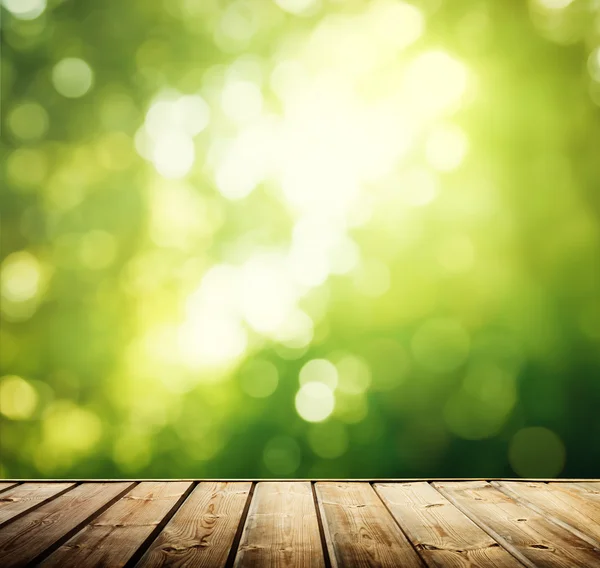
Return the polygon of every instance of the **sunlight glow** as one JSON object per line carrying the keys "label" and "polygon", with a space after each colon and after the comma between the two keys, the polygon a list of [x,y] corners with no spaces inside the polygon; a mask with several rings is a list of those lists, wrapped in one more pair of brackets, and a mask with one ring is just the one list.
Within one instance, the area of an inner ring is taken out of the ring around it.
{"label": "sunlight glow", "polygon": [[302,14],[310,9],[315,7],[320,4],[320,0],[274,0],[277,5],[283,10],[292,14],[297,15]]}
{"label": "sunlight glow", "polygon": [[2,264],[1,279],[1,288],[2,298],[9,302],[25,302],[33,298],[39,293],[41,278],[41,270],[38,260],[30,253],[26,251],[21,251],[13,253],[5,258]]}
{"label": "sunlight glow", "polygon": [[25,420],[30,418],[34,412],[38,403],[38,395],[35,389],[25,380],[19,376],[11,375],[0,378],[0,414],[11,420]]}
{"label": "sunlight glow", "polygon": [[47,0],[2,0],[2,5],[15,17],[22,20],[33,20],[42,14],[46,8],[47,4]]}
{"label": "sunlight glow", "polygon": [[460,128],[449,125],[444,125],[433,130],[429,136],[426,143],[426,156],[429,163],[436,169],[440,171],[450,171],[455,169],[460,166],[467,153],[468,147],[468,142],[465,134]]}
{"label": "sunlight glow", "polygon": [[326,359],[314,359],[307,362],[301,369],[299,375],[299,379],[300,385],[304,385],[313,382],[323,383],[333,391],[335,390],[338,384],[338,372],[336,368],[331,362]]}
{"label": "sunlight glow", "polygon": [[301,418],[309,422],[320,422],[324,420],[333,412],[335,404],[335,399],[332,391],[328,386],[321,382],[309,382],[301,386],[295,398],[295,403],[296,409]]}
{"label": "sunlight glow", "polygon": [[233,121],[242,123],[257,117],[261,113],[263,102],[260,87],[253,82],[244,80],[230,80],[226,84],[221,94],[221,105],[224,112]]}
{"label": "sunlight glow", "polygon": [[165,92],[158,97],[148,110],[144,126],[137,132],[135,140],[138,153],[153,163],[158,173],[169,179],[179,179],[185,177],[191,170],[196,159],[194,142],[193,138],[203,131],[210,122],[210,111],[208,105],[200,95],[187,95],[181,96],[175,92]]}
{"label": "sunlight glow", "polygon": [[56,64],[52,71],[52,81],[56,90],[62,95],[68,98],[78,98],[83,96],[91,89],[94,79],[93,71],[87,62],[78,58],[65,58]]}
{"label": "sunlight glow", "polygon": [[463,64],[443,51],[428,51],[418,56],[409,66],[406,73],[406,90],[405,95],[409,103],[414,110],[422,115],[437,115],[454,108],[458,105],[466,93],[468,84],[468,72]]}

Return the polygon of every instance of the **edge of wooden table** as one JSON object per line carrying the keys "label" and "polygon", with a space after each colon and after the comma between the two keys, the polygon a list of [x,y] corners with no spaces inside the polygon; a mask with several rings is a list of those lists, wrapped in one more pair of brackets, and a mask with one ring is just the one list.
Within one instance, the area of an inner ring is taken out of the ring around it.
{"label": "edge of wooden table", "polygon": [[89,478],[73,477],[71,478],[0,478],[0,482],[11,482],[15,483],[26,482],[73,482],[77,481],[84,482],[143,482],[147,481],[156,482],[178,482],[182,481],[195,482],[352,482],[375,483],[398,482],[429,482],[496,481],[575,483],[579,482],[600,481],[600,477],[576,478],[518,478],[496,477],[449,477],[385,478],[381,477],[369,478],[343,478],[339,477],[331,478],[212,478],[143,478],[139,477],[127,478]]}

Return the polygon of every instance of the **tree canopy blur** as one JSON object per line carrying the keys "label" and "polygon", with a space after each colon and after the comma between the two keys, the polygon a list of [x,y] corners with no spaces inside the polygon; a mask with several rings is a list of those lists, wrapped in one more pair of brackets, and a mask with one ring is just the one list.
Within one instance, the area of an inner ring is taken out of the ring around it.
{"label": "tree canopy blur", "polygon": [[111,0],[2,0],[2,302],[0,404],[0,474],[5,477],[237,477],[598,476],[600,421],[600,3],[589,0],[473,1],[459,0]]}

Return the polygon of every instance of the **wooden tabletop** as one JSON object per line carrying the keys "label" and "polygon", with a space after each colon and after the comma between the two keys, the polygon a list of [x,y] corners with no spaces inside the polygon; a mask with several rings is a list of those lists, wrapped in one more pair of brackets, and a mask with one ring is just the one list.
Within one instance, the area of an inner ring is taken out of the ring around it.
{"label": "wooden tabletop", "polygon": [[553,480],[539,481],[491,480],[274,481],[196,480],[174,481],[66,481],[0,481],[0,565],[4,568],[37,565],[45,567],[231,567],[374,567],[492,567],[587,568],[600,567],[600,480]]}

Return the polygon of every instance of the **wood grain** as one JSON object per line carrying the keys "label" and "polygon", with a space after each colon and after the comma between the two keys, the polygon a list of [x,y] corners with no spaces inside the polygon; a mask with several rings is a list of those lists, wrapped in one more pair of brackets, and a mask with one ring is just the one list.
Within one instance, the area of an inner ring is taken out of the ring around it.
{"label": "wood grain", "polygon": [[37,506],[60,493],[75,486],[75,483],[24,483],[6,491],[0,495],[0,525],[29,510]]}
{"label": "wood grain", "polygon": [[237,568],[257,567],[306,568],[321,568],[325,567],[317,516],[310,482],[261,482],[256,486],[234,565]]}
{"label": "wood grain", "polygon": [[150,535],[155,528],[177,503],[191,486],[190,482],[142,482],[54,552],[40,565],[46,568],[61,568],[85,566],[86,568],[107,566],[114,567],[124,566],[127,562]]}
{"label": "wood grain", "polygon": [[137,568],[181,567],[194,568],[219,568],[225,566],[251,487],[249,482],[204,482],[199,484],[163,530],[137,565]]}
{"label": "wood grain", "polygon": [[16,486],[18,484],[15,482],[0,482],[0,493],[1,493],[12,487]]}
{"label": "wood grain", "polygon": [[600,506],[592,501],[584,498],[582,496],[559,490],[545,483],[492,482],[492,485],[545,516],[572,532],[596,548],[600,549]]}
{"label": "wood grain", "polygon": [[375,488],[390,511],[428,566],[432,567],[499,568],[522,568],[522,564],[453,505],[443,496],[426,482],[408,483],[376,484]]}
{"label": "wood grain", "polygon": [[600,482],[580,482],[576,483],[548,483],[554,489],[570,493],[578,496],[590,502],[594,503],[598,506],[600,506]]}
{"label": "wood grain", "polygon": [[[576,484],[587,489],[588,491],[593,492],[600,493],[600,481],[594,481],[588,480],[590,481],[580,482]],[[554,484],[558,484],[555,481]]]}
{"label": "wood grain", "polygon": [[416,552],[372,488],[369,484],[355,483],[336,483],[318,482],[315,487],[322,518],[324,531],[332,566],[338,567],[355,566],[363,566],[421,568],[422,564]]}
{"label": "wood grain", "polygon": [[600,551],[595,549],[590,544],[558,526],[542,515],[510,497],[488,483],[479,481],[459,483],[434,483],[435,487],[464,512],[528,566],[542,566],[546,568],[589,568],[593,566],[600,566]]}
{"label": "wood grain", "polygon": [[132,481],[121,483],[84,483],[2,528],[0,532],[0,566],[7,568],[19,567],[28,564],[44,551],[74,529],[104,506],[109,503],[133,485]]}

